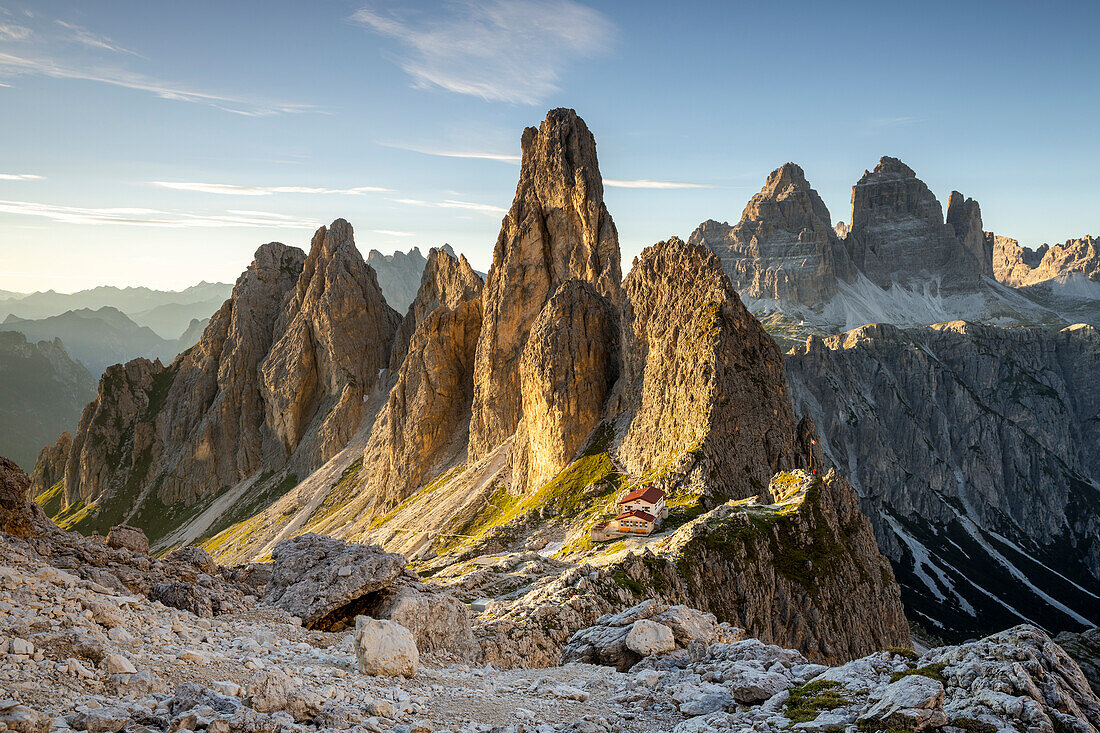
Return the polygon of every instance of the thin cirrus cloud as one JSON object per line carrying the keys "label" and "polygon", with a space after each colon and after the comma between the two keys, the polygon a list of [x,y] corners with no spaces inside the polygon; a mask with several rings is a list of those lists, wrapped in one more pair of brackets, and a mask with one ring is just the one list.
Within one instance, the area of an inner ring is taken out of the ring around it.
{"label": "thin cirrus cloud", "polygon": [[384,147],[409,151],[431,156],[462,159],[481,159],[517,165],[521,162],[521,156],[516,154],[499,153],[478,151],[466,151],[438,149],[404,144],[383,142],[378,144]]}
{"label": "thin cirrus cloud", "polygon": [[22,174],[0,173],[0,181],[17,181],[40,180],[46,179],[42,175],[28,174]]}
{"label": "thin cirrus cloud", "polygon": [[558,83],[568,61],[590,58],[606,50],[614,41],[617,32],[613,23],[602,13],[571,0],[483,0],[451,3],[438,12],[381,9],[378,2],[358,9],[350,19],[377,34],[395,40],[401,47],[396,60],[418,88],[435,88],[492,100],[535,105],[560,89]]}
{"label": "thin cirrus cloud", "polygon": [[148,76],[118,63],[123,56],[143,58],[140,54],[125,47],[106,36],[69,22],[58,19],[50,22],[32,15],[34,28],[0,22],[0,76],[15,77],[43,77],[100,83],[152,94],[159,98],[207,105],[230,113],[251,117],[264,117],[273,115],[322,111],[312,105],[272,101],[243,96],[202,91]]}
{"label": "thin cirrus cloud", "polygon": [[196,214],[145,208],[123,207],[78,207],[26,201],[0,200],[0,213],[42,218],[63,223],[87,225],[113,225],[170,228],[202,227],[207,228],[244,227],[286,229],[312,229],[319,225],[315,222],[275,213],[239,210],[229,210],[222,214]]}
{"label": "thin cirrus cloud", "polygon": [[507,213],[507,209],[497,206],[451,199],[433,202],[418,199],[402,198],[395,198],[394,202],[406,205],[425,207],[466,210],[489,215],[495,215]]}
{"label": "thin cirrus cloud", "polygon": [[610,187],[630,189],[656,189],[661,190],[714,188],[710,184],[676,181],[645,179],[624,180],[620,179],[604,179],[604,185]]}
{"label": "thin cirrus cloud", "polygon": [[141,57],[141,55],[116,43],[109,37],[97,34],[81,26],[58,19],[55,22],[58,26],[68,31],[70,40],[91,48]]}
{"label": "thin cirrus cloud", "polygon": [[154,181],[150,184],[160,188],[220,195],[245,196],[266,196],[276,194],[324,194],[361,195],[369,193],[386,193],[393,191],[389,188],[373,186],[365,186],[342,189],[296,186],[279,186],[255,187],[227,184],[192,182],[180,182]]}

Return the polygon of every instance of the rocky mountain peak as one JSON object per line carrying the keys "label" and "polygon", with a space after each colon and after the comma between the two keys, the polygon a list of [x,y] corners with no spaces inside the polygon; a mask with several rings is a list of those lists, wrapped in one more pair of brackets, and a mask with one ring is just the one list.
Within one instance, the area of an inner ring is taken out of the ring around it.
{"label": "rocky mountain peak", "polygon": [[744,208],[740,222],[733,226],[710,221],[699,226],[688,241],[695,244],[707,246],[719,256],[737,291],[747,298],[784,299],[807,305],[820,305],[836,293],[838,279],[850,279],[854,274],[848,255],[832,227],[830,214],[822,199],[810,185],[801,167],[793,163],[786,163],[769,175],[761,191],[753,196]]}
{"label": "rocky mountain peak", "polygon": [[518,365],[532,325],[559,284],[574,278],[590,282],[599,294],[618,306],[621,275],[617,231],[603,200],[603,191],[594,138],[582,119],[572,109],[551,110],[539,128],[528,128],[522,135],[522,163],[515,198],[502,224],[484,294],[484,318],[478,345],[474,404],[469,453],[476,459],[514,434],[522,412]]}
{"label": "rocky mountain peak", "polygon": [[353,229],[347,221],[338,218],[330,226],[317,229],[294,292],[284,305],[276,330],[279,334],[262,366],[264,400],[268,424],[274,429],[288,456],[296,450],[315,415],[326,415],[316,434],[317,443],[307,451],[315,457],[307,462],[322,461],[341,448],[358,426],[364,396],[373,389],[381,369],[388,367],[390,348],[400,317],[386,303],[373,269],[366,264],[354,243]]}
{"label": "rocky mountain peak", "polygon": [[916,178],[915,171],[899,159],[889,156],[882,156],[872,172],[865,170],[857,185],[871,184]]}
{"label": "rocky mountain peak", "polygon": [[851,232],[846,240],[854,263],[870,280],[884,289],[896,284],[907,288],[931,283],[949,291],[972,289],[979,274],[992,272],[991,253],[986,247],[981,232],[980,213],[977,203],[956,195],[952,222],[945,222],[940,202],[908,165],[888,156],[881,159],[873,172],[866,172],[852,190]]}

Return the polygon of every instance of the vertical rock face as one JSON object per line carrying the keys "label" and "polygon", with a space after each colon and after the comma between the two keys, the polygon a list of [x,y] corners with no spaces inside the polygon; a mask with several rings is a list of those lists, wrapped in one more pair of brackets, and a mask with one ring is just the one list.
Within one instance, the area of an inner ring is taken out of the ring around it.
{"label": "vertical rock face", "polygon": [[[463,257],[460,261],[444,250],[432,250],[419,292],[400,327],[391,363],[399,363],[397,381],[375,423],[363,455],[363,465],[369,466],[363,486],[370,507],[392,507],[465,452],[473,393],[474,358],[481,327],[482,283]],[[402,350],[400,332],[411,329],[411,337]]]}
{"label": "vertical rock face", "polygon": [[390,370],[395,373],[400,367],[408,350],[409,343],[416,328],[434,309],[442,305],[453,310],[463,303],[475,299],[480,299],[484,285],[480,277],[469,264],[464,256],[456,256],[449,247],[432,249],[423,272],[422,280],[414,300],[410,303],[408,311],[397,329],[390,359]]}
{"label": "vertical rock face", "polygon": [[544,305],[561,283],[574,278],[590,282],[598,293],[618,306],[621,274],[617,231],[603,201],[603,190],[593,136],[573,110],[559,109],[550,111],[538,130],[530,127],[523,133],[521,174],[514,201],[502,224],[483,298],[484,320],[476,356],[474,401],[469,450],[471,457],[481,457],[515,432],[523,411],[518,367],[531,329]]}
{"label": "vertical rock face", "polygon": [[355,247],[351,224],[340,219],[316,232],[295,289],[284,304],[276,329],[279,334],[262,366],[263,382],[262,388],[267,422],[279,439],[288,457],[297,449],[315,416],[325,414],[317,428],[317,445],[311,449],[312,459],[304,461],[315,466],[339,450],[358,426],[364,397],[374,387],[380,370],[388,366],[389,354],[400,317],[385,301],[372,268],[368,267]]}
{"label": "vertical rock face", "polygon": [[[978,274],[978,265],[959,241],[956,225],[945,223],[941,205],[925,184],[917,178],[913,170],[896,158],[883,157],[873,171],[867,171],[853,188],[851,230],[847,240],[853,261],[871,281],[886,289],[893,283],[909,286],[941,277],[945,283],[956,277]],[[960,201],[956,220],[960,229],[968,233],[972,215],[978,214],[976,205],[970,206]]]}
{"label": "vertical rock face", "polygon": [[971,198],[965,198],[960,192],[952,191],[949,197],[946,221],[953,229],[962,247],[959,259],[972,267],[977,274],[994,277],[992,248],[986,241],[979,204]]}
{"label": "vertical rock face", "polygon": [[514,450],[513,487],[526,491],[535,490],[563,469],[574,458],[603,416],[607,396],[618,374],[618,315],[612,304],[589,283],[581,280],[569,280],[558,288],[532,326],[520,363],[520,377],[523,416],[518,429]]}
{"label": "vertical rock face", "polygon": [[154,497],[165,504],[191,504],[201,497],[236,484],[262,470],[288,467],[307,473],[344,446],[358,425],[364,399],[387,364],[399,316],[386,305],[372,272],[355,249],[350,225],[340,219],[315,234],[309,257],[299,249],[276,243],[263,245],[235,285],[231,296],[214,315],[197,344],[167,367],[141,359],[108,369],[99,385],[99,396],[84,412],[65,468],[65,503],[98,501],[97,513],[114,512],[118,521],[140,510]]}
{"label": "vertical rock face", "polygon": [[812,414],[824,439],[827,457],[847,471],[884,551],[894,562],[909,609],[950,633],[964,636],[1028,618],[1056,631],[1100,621],[1095,598],[1100,592],[1100,510],[1096,489],[1100,475],[1100,338],[1092,327],[1078,326],[1053,334],[1039,328],[1004,329],[956,322],[925,328],[903,329],[881,325],[867,326],[839,336],[811,340],[788,356],[784,363],[795,408]]}
{"label": "vertical rock face", "polygon": [[1022,247],[1015,240],[989,233],[986,237],[988,245],[992,248],[994,273],[998,281],[1014,287],[1025,287],[1061,277],[1077,274],[1095,282],[1100,282],[1100,241],[1090,236],[1077,239],[1067,240],[1064,244],[1052,246],[1045,244],[1034,250]]}
{"label": "vertical rock face", "polygon": [[812,447],[799,444],[796,421],[787,396],[779,349],[741,302],[724,273],[719,258],[704,246],[688,245],[674,238],[645,249],[626,280],[623,313],[623,372],[619,389],[621,438],[615,454],[629,473],[636,475],[659,471],[684,458],[694,459],[713,491],[737,498],[759,494],[772,474],[781,469],[817,466]]}
{"label": "vertical rock face", "polygon": [[85,408],[70,451],[65,473],[64,493],[66,506],[81,501],[89,503],[108,492],[116,492],[127,486],[142,481],[149,464],[148,455],[154,446],[153,421],[155,417],[155,396],[162,396],[167,386],[163,377],[165,369],[158,360],[136,359],[126,364],[108,367],[100,381],[97,398]]}
{"label": "vertical rock face", "polygon": [[162,494],[163,501],[192,501],[204,492],[232,485],[258,470],[265,457],[277,451],[270,431],[265,426],[265,408],[259,379],[261,367],[275,338],[276,325],[283,308],[283,302],[294,289],[302,272],[305,255],[302,251],[276,242],[259,247],[251,264],[237,280],[231,296],[212,318],[198,343],[172,366],[176,369],[158,426],[164,448]]}
{"label": "vertical rock face", "polygon": [[688,242],[707,246],[719,256],[737,291],[742,297],[789,300],[807,305],[819,305],[835,295],[837,279],[850,280],[856,275],[847,253],[831,223],[829,211],[815,190],[811,188],[801,168],[793,163],[787,163],[770,174],[762,190],[751,199],[743,211],[741,221],[733,226],[711,220],[699,225]]}
{"label": "vertical rock face", "polygon": [[36,461],[34,469],[30,477],[33,486],[40,491],[52,487],[59,481],[63,480],[66,466],[73,442],[71,434],[67,431],[63,431],[55,443],[42,448]]}

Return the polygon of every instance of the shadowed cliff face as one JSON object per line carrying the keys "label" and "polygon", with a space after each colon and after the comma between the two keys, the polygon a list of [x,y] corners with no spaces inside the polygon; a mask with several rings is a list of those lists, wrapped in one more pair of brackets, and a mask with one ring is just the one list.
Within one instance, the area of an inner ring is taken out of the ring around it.
{"label": "shadowed cliff face", "polygon": [[589,282],[601,296],[617,306],[619,302],[620,260],[616,228],[603,202],[603,189],[592,134],[573,110],[552,110],[538,129],[528,128],[522,136],[523,159],[515,199],[502,224],[483,298],[484,319],[476,357],[474,402],[469,451],[473,458],[480,458],[514,433],[522,416],[520,360],[531,329],[544,306],[561,283],[573,278]]}
{"label": "shadowed cliff face", "polygon": [[790,353],[785,362],[795,408],[812,414],[825,441],[826,456],[849,472],[882,547],[893,560],[915,620],[963,636],[1028,619],[1055,631],[1100,621],[1095,597],[1100,594],[1100,425],[1100,339],[1090,326],[1075,327],[1053,334],[1040,329],[1003,329],[957,322],[928,328],[902,330],[887,326],[869,326],[822,341],[815,339]]}

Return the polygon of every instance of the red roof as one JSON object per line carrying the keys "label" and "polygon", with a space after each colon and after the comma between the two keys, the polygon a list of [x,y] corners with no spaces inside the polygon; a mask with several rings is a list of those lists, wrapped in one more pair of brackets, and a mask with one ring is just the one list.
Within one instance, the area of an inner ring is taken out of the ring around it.
{"label": "red roof", "polygon": [[655,522],[655,517],[647,512],[640,510],[631,510],[621,514],[614,519],[619,520],[626,518],[638,518],[651,523]]}
{"label": "red roof", "polygon": [[647,486],[630,492],[617,502],[623,504],[638,500],[641,500],[651,504],[655,504],[661,499],[665,497],[665,492],[653,486]]}

